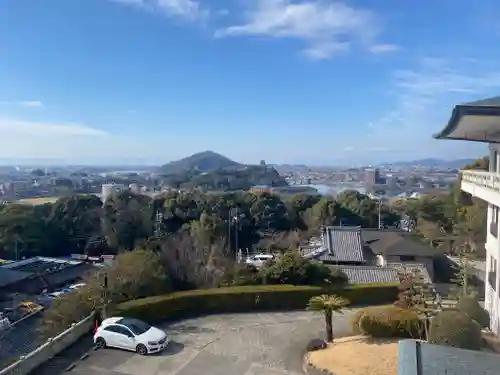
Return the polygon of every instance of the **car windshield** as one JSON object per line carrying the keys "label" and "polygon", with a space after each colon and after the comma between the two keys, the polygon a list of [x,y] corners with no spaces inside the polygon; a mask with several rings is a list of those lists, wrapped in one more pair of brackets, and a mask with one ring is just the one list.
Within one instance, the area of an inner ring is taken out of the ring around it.
{"label": "car windshield", "polygon": [[150,325],[142,321],[136,319],[128,318],[124,318],[117,322],[117,324],[123,325],[127,327],[131,330],[134,335],[140,335],[144,333],[150,329],[151,327]]}

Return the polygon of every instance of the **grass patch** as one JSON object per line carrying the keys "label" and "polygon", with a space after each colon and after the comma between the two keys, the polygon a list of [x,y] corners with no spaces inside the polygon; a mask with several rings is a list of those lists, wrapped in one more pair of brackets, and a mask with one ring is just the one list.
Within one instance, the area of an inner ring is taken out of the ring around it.
{"label": "grass patch", "polygon": [[60,197],[38,197],[36,198],[27,198],[16,201],[16,203],[22,204],[33,205],[39,205],[49,203],[53,203],[57,201]]}

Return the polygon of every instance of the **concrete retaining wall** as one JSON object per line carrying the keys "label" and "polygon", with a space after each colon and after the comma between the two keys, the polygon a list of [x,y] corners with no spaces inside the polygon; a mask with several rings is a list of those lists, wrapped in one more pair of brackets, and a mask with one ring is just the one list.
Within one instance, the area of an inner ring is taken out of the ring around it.
{"label": "concrete retaining wall", "polygon": [[33,370],[73,344],[83,336],[92,330],[94,321],[92,314],[90,316],[79,322],[74,324],[69,328],[57,336],[48,340],[48,341],[36,349],[0,371],[0,375],[27,375]]}

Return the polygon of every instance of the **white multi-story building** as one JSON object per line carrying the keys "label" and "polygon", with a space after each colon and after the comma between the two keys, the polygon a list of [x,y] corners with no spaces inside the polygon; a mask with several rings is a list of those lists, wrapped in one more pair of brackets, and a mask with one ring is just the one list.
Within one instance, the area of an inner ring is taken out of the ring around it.
{"label": "white multi-story building", "polygon": [[481,142],[489,144],[489,171],[467,170],[461,171],[461,189],[475,197],[488,202],[487,237],[485,247],[487,256],[486,263],[485,292],[485,308],[489,311],[491,320],[490,324],[491,330],[500,335],[500,288],[498,267],[500,256],[499,227],[500,193],[500,97],[488,99],[456,106],[453,111],[448,124],[435,138]]}
{"label": "white multi-story building", "polygon": [[101,188],[101,198],[103,202],[105,202],[114,194],[116,194],[123,191],[127,189],[126,185],[120,184],[103,184]]}

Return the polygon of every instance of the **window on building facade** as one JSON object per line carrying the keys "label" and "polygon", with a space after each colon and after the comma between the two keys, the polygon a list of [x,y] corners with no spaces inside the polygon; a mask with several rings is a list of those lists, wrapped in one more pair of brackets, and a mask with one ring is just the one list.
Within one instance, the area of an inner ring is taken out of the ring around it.
{"label": "window on building facade", "polygon": [[414,261],[416,260],[415,256],[407,255],[401,255],[400,257],[400,261],[407,262]]}
{"label": "window on building facade", "polygon": [[490,268],[488,274],[488,281],[490,285],[493,290],[496,290],[496,284],[497,264],[497,260],[492,256],[490,256]]}
{"label": "window on building facade", "polygon": [[497,237],[498,236],[499,216],[499,207],[496,207],[498,206],[492,204],[491,206],[491,210],[492,214],[490,225],[490,232],[493,236]]}

